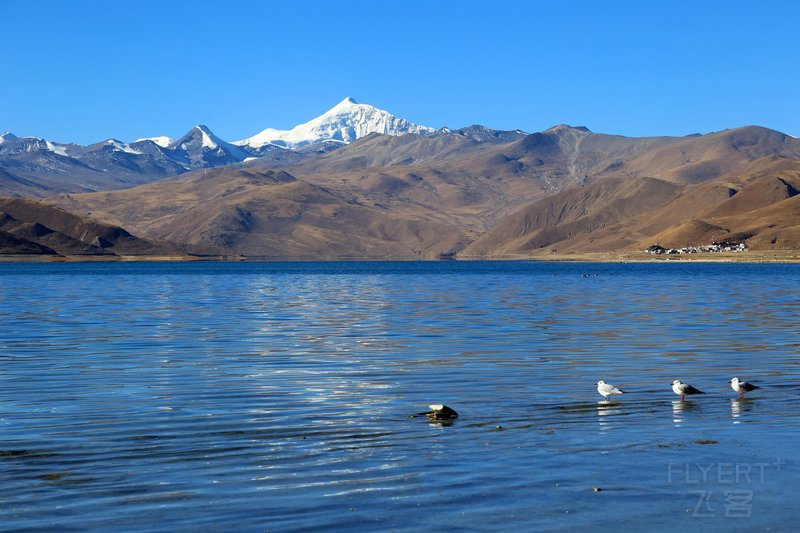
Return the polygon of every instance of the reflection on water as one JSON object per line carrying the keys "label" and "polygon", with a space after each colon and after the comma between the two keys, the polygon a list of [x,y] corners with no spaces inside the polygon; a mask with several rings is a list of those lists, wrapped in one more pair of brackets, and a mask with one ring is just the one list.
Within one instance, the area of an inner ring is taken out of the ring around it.
{"label": "reflection on water", "polygon": [[693,411],[698,409],[699,405],[696,400],[672,400],[672,409],[673,421],[676,427],[679,427],[686,422],[686,416]]}
{"label": "reflection on water", "polygon": [[739,397],[731,399],[731,416],[735,425],[741,423],[740,418],[746,413],[753,410],[754,404],[754,400],[747,398],[742,398]]}
{"label": "reflection on water", "polygon": [[[784,488],[799,483],[793,450],[800,432],[796,319],[800,307],[796,285],[800,268],[792,265],[592,265],[593,277],[584,277],[586,264],[446,263],[192,264],[0,264],[0,494],[0,524],[10,530],[96,529],[173,531],[203,529],[268,530],[582,530],[612,519],[617,527],[685,528],[696,525],[686,511],[696,504],[691,488],[721,493],[731,487],[667,479],[672,464],[787,460],[788,466],[767,476],[754,501],[753,529],[778,529],[794,501]],[[756,401],[729,398],[728,376],[738,373],[774,382]],[[451,425],[411,417],[433,403],[452,405],[461,416]],[[680,403],[668,385],[675,375],[688,376],[708,394]],[[596,381],[607,375],[624,384],[625,398],[596,402]],[[725,525],[721,511],[703,525]]]}
{"label": "reflection on water", "polygon": [[597,410],[599,426],[601,431],[605,431],[612,429],[616,426],[614,417],[619,415],[622,413],[621,404],[619,401],[609,400],[600,400],[597,405]]}

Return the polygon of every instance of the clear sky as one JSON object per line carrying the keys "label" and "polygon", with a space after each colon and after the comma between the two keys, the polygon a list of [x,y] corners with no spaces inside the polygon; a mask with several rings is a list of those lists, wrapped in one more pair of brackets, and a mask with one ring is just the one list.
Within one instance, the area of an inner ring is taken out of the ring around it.
{"label": "clear sky", "polygon": [[250,136],[267,127],[288,128],[317,116],[348,95],[423,125],[458,127],[479,123],[495,128],[539,131],[560,123],[585,126],[594,131],[632,136],[687,134],[757,124],[800,137],[800,0],[648,1],[489,0],[479,1],[234,1],[0,0],[0,131],[86,144],[114,137],[126,141],[145,136],[179,136],[200,122],[224,139],[233,141]]}

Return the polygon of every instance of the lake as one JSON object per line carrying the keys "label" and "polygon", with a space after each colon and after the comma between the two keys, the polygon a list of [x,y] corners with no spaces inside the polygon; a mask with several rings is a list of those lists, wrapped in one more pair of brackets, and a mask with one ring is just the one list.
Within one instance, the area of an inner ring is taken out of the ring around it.
{"label": "lake", "polygon": [[[800,482],[800,265],[684,263],[602,264],[520,262],[209,263],[0,263],[0,530],[229,531],[573,531],[609,527],[632,530],[791,530],[800,516],[795,490]],[[461,414],[453,424],[437,424],[415,415],[434,402],[449,405]],[[763,387],[740,400],[727,382],[736,375]],[[677,378],[707,392],[681,402],[670,387]],[[623,388],[627,393],[607,403],[594,388],[599,378]]]}

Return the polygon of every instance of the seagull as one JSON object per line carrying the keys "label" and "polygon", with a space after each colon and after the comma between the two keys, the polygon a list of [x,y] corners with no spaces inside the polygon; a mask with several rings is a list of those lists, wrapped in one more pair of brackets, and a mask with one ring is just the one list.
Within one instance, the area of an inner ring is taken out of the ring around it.
{"label": "seagull", "polygon": [[682,382],[676,379],[672,384],[672,388],[673,392],[681,397],[681,401],[683,401],[686,395],[705,394],[704,392],[697,389],[688,384]]}
{"label": "seagull", "polygon": [[605,400],[608,400],[611,395],[618,395],[626,392],[612,385],[605,383],[602,379],[596,383],[598,393],[603,396]]}
{"label": "seagull", "polygon": [[739,397],[743,398],[746,392],[749,392],[760,388],[760,387],[739,379],[738,377],[735,377],[730,380],[731,387],[735,392],[739,393]]}
{"label": "seagull", "polygon": [[458,417],[458,413],[453,409],[447,406],[439,404],[429,405],[430,412],[419,413],[421,415],[425,415],[431,420],[450,420],[454,419]]}

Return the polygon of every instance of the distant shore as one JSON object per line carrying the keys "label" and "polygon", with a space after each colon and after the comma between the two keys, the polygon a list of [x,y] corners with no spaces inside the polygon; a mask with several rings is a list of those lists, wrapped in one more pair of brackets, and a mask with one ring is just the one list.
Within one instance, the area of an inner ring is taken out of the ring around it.
{"label": "distant shore", "polygon": [[[800,250],[773,250],[769,251],[729,252],[657,255],[638,252],[609,252],[563,253],[528,256],[463,257],[449,260],[464,261],[515,261],[579,262],[600,263],[625,263],[629,262],[644,263],[703,262],[732,263],[800,263]],[[212,261],[262,262],[315,261],[341,261],[345,262],[370,261],[437,261],[441,259],[397,258],[332,258],[328,257],[317,259],[284,257],[216,256],[62,256],[14,254],[0,255],[0,263],[43,263],[66,262],[185,262]]]}
{"label": "distant shore", "polygon": [[769,251],[724,252],[658,255],[648,254],[641,252],[576,253],[572,254],[553,254],[529,259],[561,261],[592,262],[644,262],[648,263],[673,262],[708,262],[731,263],[795,263],[800,262],[800,250],[771,250]]}
{"label": "distant shore", "polygon": [[46,263],[69,262],[133,262],[137,261],[158,262],[172,262],[214,260],[222,260],[218,257],[210,258],[190,256],[127,256],[107,255],[85,256],[39,255],[17,254],[0,254],[0,263]]}

